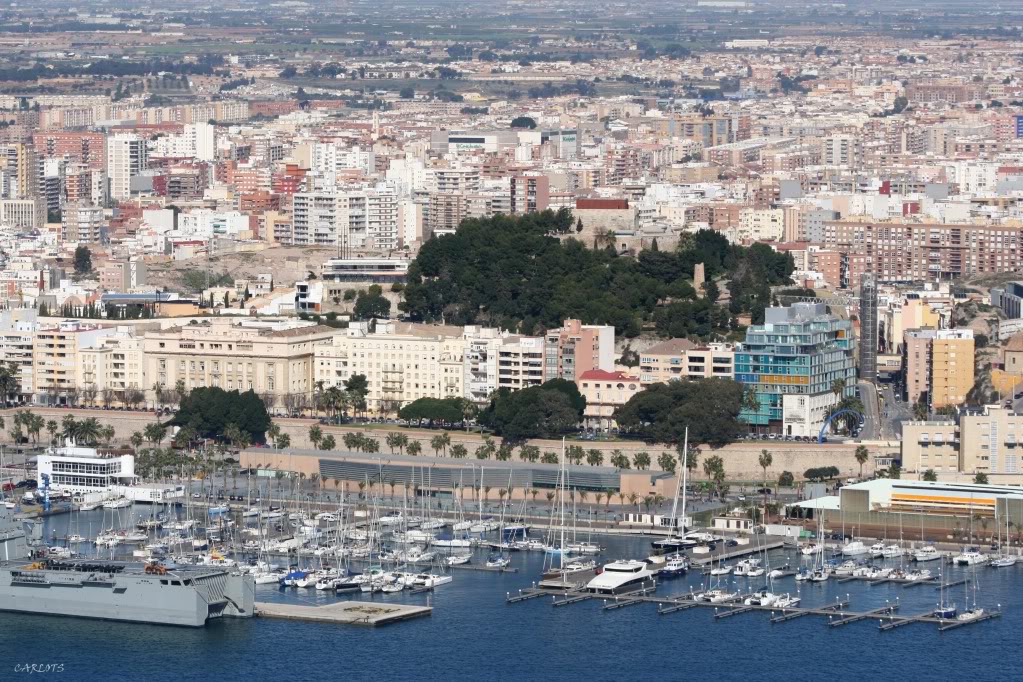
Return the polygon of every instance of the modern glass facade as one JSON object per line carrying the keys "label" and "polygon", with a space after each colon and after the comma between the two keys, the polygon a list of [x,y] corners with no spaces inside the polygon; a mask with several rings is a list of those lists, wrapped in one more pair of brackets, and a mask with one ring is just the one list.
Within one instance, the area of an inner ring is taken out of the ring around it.
{"label": "modern glass facade", "polygon": [[819,396],[832,393],[835,380],[845,381],[845,394],[850,395],[855,390],[856,374],[854,359],[854,342],[851,322],[828,314],[825,304],[798,303],[790,307],[767,309],[764,324],[749,326],[745,341],[735,354],[735,379],[755,391],[759,405],[756,411],[742,410],[740,419],[753,426],[767,426],[772,422],[784,422],[783,395]]}

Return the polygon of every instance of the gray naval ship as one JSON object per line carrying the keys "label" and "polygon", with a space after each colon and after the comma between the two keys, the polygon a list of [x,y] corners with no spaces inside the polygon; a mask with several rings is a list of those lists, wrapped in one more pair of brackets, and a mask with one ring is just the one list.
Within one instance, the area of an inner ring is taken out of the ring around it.
{"label": "gray naval ship", "polygon": [[31,525],[14,521],[9,510],[0,505],[0,610],[45,615],[54,615],[197,627],[205,625],[209,619],[224,617],[250,617],[254,615],[254,583],[252,577],[225,568],[196,566],[182,567],[93,559],[55,560],[34,558],[29,539],[33,531]]}

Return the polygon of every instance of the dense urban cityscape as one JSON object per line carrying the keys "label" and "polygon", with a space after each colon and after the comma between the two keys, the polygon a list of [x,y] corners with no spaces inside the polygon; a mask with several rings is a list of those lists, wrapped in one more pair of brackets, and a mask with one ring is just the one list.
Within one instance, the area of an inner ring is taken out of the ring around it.
{"label": "dense urban cityscape", "polygon": [[[482,636],[527,647],[521,677],[541,677],[544,664],[597,666],[596,679],[618,677],[620,645],[654,656],[681,641],[725,657],[729,671],[695,667],[689,674],[743,679],[803,655],[763,623],[911,625],[925,643],[937,632],[985,633],[983,678],[1015,671],[998,652],[1023,614],[1011,566],[1023,565],[1023,5],[981,9],[961,1],[9,3],[0,7],[0,625],[27,659],[12,662],[15,674],[117,675],[84,619],[123,621],[153,632],[152,679],[186,679],[215,664],[233,678],[278,674],[286,680],[315,675],[329,636],[359,650],[348,661],[356,673],[392,679],[409,649],[349,624],[396,625],[397,641],[457,649]],[[947,675],[956,656],[888,652],[865,667],[827,669],[841,680],[867,671]],[[606,628],[612,617],[587,612],[655,604],[659,615],[693,609],[690,615],[627,622],[620,636],[581,634]],[[307,641],[299,668],[263,667],[266,650],[286,638]],[[842,628],[849,640],[827,638],[821,671],[831,658],[846,657],[865,625]],[[750,612],[741,642],[723,643],[717,621]],[[194,626],[180,631],[197,658],[188,664],[160,624]],[[418,674],[476,676],[423,662]],[[60,652],[41,641],[93,641]],[[534,628],[553,623],[556,650]],[[676,675],[652,661],[636,673]]]}

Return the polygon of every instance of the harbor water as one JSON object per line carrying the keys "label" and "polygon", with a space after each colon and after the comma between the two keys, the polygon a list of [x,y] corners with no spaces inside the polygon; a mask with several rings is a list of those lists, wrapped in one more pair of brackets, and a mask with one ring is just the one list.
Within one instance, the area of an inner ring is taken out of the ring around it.
{"label": "harbor water", "polygon": [[[534,680],[555,678],[573,680],[677,679],[860,680],[866,678],[947,679],[969,667],[971,679],[1016,679],[1019,670],[1015,644],[1023,621],[1023,565],[1005,569],[977,568],[977,604],[1002,611],[1004,616],[942,634],[934,624],[914,623],[890,632],[879,632],[877,619],[829,629],[826,617],[812,615],[773,625],[768,613],[754,612],[716,621],[713,608],[698,608],[661,616],[652,603],[605,611],[599,599],[554,609],[548,596],[508,605],[505,597],[533,584],[543,568],[543,553],[517,552],[510,554],[516,574],[452,569],[453,582],[426,594],[381,594],[340,597],[322,592],[257,586],[257,601],[287,601],[309,605],[351,598],[383,603],[431,604],[432,616],[375,628],[265,619],[222,619],[196,629],[0,613],[0,630],[8,657],[0,680],[16,679],[16,664],[60,664],[60,678],[80,680],[302,680],[347,678],[370,680]],[[898,600],[902,616],[926,614],[939,602],[935,586],[870,585],[859,581],[797,584],[791,577],[776,581],[774,592],[800,593],[803,607],[825,606],[848,598],[850,611],[868,611]],[[647,557],[649,539],[607,537],[601,559]],[[678,595],[711,579],[694,570],[687,577],[659,582],[657,596]],[[727,577],[730,590],[747,592],[764,586],[764,579]],[[770,557],[771,566],[801,562],[796,551],[776,551]],[[974,595],[961,585],[950,589],[949,597],[961,610]],[[945,567],[946,582],[973,575],[972,569]],[[477,551],[473,561],[481,565],[485,555]],[[925,566],[936,573],[937,561]]]}

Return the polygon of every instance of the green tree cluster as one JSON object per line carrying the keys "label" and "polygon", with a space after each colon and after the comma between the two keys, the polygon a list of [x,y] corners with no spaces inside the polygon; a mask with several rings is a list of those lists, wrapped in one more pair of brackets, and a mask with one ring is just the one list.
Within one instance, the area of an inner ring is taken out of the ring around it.
{"label": "green tree cluster", "polygon": [[401,408],[398,413],[399,418],[410,421],[417,420],[424,420],[446,422],[452,423],[462,421],[465,410],[465,400],[461,398],[445,398],[441,399],[424,397],[416,400]]}
{"label": "green tree cluster", "polygon": [[627,403],[616,410],[615,419],[621,428],[642,438],[646,441],[677,445],[682,441],[687,426],[690,443],[706,443],[715,447],[733,442],[744,429],[738,420],[743,398],[743,385],[730,379],[711,378],[692,381],[673,381],[666,384],[655,384],[633,396]]}
{"label": "green tree cluster", "polygon": [[[730,245],[719,233],[705,229],[689,237],[675,253],[648,249],[634,257],[619,254],[609,247],[588,249],[579,241],[557,237],[572,231],[576,225],[569,210],[540,212],[519,217],[498,216],[464,221],[455,234],[427,241],[411,266],[401,309],[414,321],[442,321],[449,324],[486,324],[528,333],[557,326],[568,316],[594,323],[614,325],[618,333],[629,337],[638,336],[644,324],[653,320],[661,334],[709,337],[728,330],[729,315],[698,295],[691,283],[695,264],[704,263],[708,278],[723,275],[730,277],[731,313],[759,310],[770,304],[770,285],[785,282],[794,267],[790,256],[777,254],[763,244],[748,248]],[[666,312],[654,315],[662,306]]]}
{"label": "green tree cluster", "polygon": [[480,422],[508,441],[519,442],[532,438],[550,438],[565,432],[580,422],[586,403],[574,383],[564,380],[551,380],[540,386],[535,386],[513,392],[503,388],[493,397],[489,406],[480,415]]}
{"label": "green tree cluster", "polygon": [[182,398],[178,412],[169,423],[173,425],[191,427],[199,437],[221,440],[225,440],[227,425],[235,425],[241,433],[247,434],[251,442],[264,443],[266,432],[270,427],[270,419],[264,402],[252,389],[241,394],[238,390],[226,391],[218,387],[194,388],[188,395]]}
{"label": "green tree cluster", "polygon": [[840,475],[840,470],[834,466],[828,466],[826,467],[818,467],[807,469],[804,473],[804,479],[811,481],[820,481],[833,479]]}

